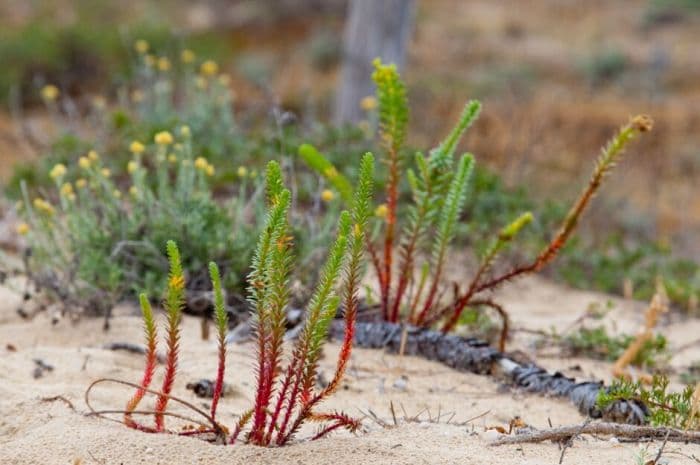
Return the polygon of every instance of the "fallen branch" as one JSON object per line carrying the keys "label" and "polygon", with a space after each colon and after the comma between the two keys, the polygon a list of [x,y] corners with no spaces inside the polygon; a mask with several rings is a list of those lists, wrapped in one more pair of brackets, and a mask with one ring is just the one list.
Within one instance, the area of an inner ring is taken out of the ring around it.
{"label": "fallen branch", "polygon": [[[618,400],[601,410],[597,405],[597,399],[600,391],[607,389],[602,382],[579,382],[558,372],[550,373],[533,363],[518,362],[479,339],[462,337],[431,330],[387,322],[356,322],[354,343],[356,347],[384,349],[397,354],[402,350],[405,355],[412,355],[440,362],[459,371],[494,376],[529,392],[538,393],[550,396],[568,398],[579,410],[582,414],[595,419],[601,418],[607,421],[639,425],[645,424],[648,413],[648,407],[637,399]],[[332,322],[330,334],[332,338],[342,338],[344,331],[344,322],[336,320]]]}
{"label": "fallen branch", "polygon": [[580,434],[603,435],[636,440],[663,440],[673,442],[678,442],[700,444],[700,431],[684,431],[679,429],[660,427],[630,425],[615,423],[601,422],[555,428],[506,436],[489,443],[493,446],[527,443],[535,443],[550,440],[559,442],[565,441],[574,436]]}

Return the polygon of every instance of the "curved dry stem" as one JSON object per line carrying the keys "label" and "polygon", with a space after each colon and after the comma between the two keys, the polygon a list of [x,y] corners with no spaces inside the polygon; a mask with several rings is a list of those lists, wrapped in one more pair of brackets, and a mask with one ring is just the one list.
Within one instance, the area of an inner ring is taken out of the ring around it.
{"label": "curved dry stem", "polygon": [[[206,412],[185,400],[169,394],[166,394],[161,391],[145,388],[144,392],[159,396],[166,396],[168,399],[178,403],[190,409],[206,419],[209,423],[209,425],[199,421],[177,414],[169,412],[162,412],[166,415],[179,418],[199,424],[206,427],[209,426],[214,430],[216,435],[222,438],[225,443],[226,435],[225,430]],[[84,396],[85,403],[90,411],[89,415],[94,415],[109,419],[101,414],[110,413],[124,413],[124,410],[105,410],[99,411],[94,408],[90,402],[90,393],[96,385],[109,382],[137,388],[143,388],[139,384],[114,378],[99,378],[91,383],[86,390]],[[133,411],[134,414],[151,414],[156,413],[151,411]],[[124,421],[114,420],[122,423]]]}

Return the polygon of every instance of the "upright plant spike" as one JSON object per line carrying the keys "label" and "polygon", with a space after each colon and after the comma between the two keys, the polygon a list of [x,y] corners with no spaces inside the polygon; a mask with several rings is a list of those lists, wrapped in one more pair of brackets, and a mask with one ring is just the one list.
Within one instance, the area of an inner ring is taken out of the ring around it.
{"label": "upright plant spike", "polygon": [[145,364],[144,371],[140,387],[128,402],[125,408],[124,422],[127,426],[137,429],[148,430],[148,428],[139,424],[133,420],[131,414],[136,408],[144,396],[152,381],[156,366],[157,360],[156,347],[157,349],[157,332],[152,309],[146,294],[142,293],[139,297],[143,317],[146,346]]}
{"label": "upright plant spike", "polygon": [[[337,276],[336,266],[338,258],[345,263],[343,284],[344,314],[346,329],[334,376],[330,383],[319,393],[312,395],[312,390],[318,359],[320,343],[327,335],[328,326],[335,313],[336,302],[332,302],[325,314],[321,314],[318,323],[313,323],[314,316],[311,311],[295,353],[295,359],[304,360],[304,351],[309,354],[306,357],[306,369],[300,369],[297,378],[297,385],[301,380],[301,396],[302,404],[296,418],[287,431],[287,424],[292,408],[295,404],[295,387],[291,390],[290,403],[278,436],[277,444],[282,445],[287,443],[305,419],[331,420],[335,422],[322,431],[328,432],[344,426],[354,432],[359,423],[343,414],[319,415],[314,413],[313,408],[337,389],[344,374],[351,352],[357,308],[357,296],[361,275],[362,258],[364,251],[365,231],[369,216],[373,187],[374,157],[368,153],[361,159],[360,176],[354,199],[352,213],[343,215],[340,222],[338,237],[327,262],[321,283],[333,276]],[[323,295],[321,284],[317,289],[319,298]],[[311,330],[311,326],[317,326],[316,332]],[[316,437],[322,437],[324,432]]]}
{"label": "upright plant spike", "polygon": [[228,316],[225,307],[220,275],[219,269],[215,262],[210,262],[209,266],[209,270],[214,296],[214,314],[217,331],[218,357],[218,364],[216,380],[212,398],[211,411],[211,416],[215,421],[217,407],[223,388],[226,357],[226,334],[228,330]]}
{"label": "upright plant spike", "polygon": [[279,288],[286,285],[286,277],[283,283],[278,282],[273,286],[271,279],[275,279],[273,262],[278,265],[283,261],[280,249],[286,247],[288,225],[287,214],[291,200],[291,194],[283,185],[280,166],[275,162],[269,162],[266,176],[269,211],[265,226],[257,245],[252,264],[252,270],[249,276],[249,297],[255,308],[254,316],[255,320],[258,346],[257,388],[254,412],[252,417],[253,425],[250,434],[250,442],[263,445],[265,437],[265,427],[269,411],[268,405],[270,401],[274,379],[279,367],[279,328],[284,322],[275,322],[273,318],[279,318],[280,310],[271,310],[272,294],[271,290],[274,286],[277,297],[279,297]]}
{"label": "upright plant spike", "polygon": [[[418,324],[422,323],[432,310],[441,280],[445,257],[449,245],[454,237],[456,225],[464,205],[467,189],[473,171],[474,161],[472,154],[465,154],[460,160],[457,172],[450,185],[441,214],[438,226],[437,238],[432,253],[432,260],[433,276],[423,308],[418,317]],[[392,321],[397,321],[397,314]]]}
{"label": "upright plant spike", "polygon": [[380,59],[376,59],[373,63],[375,68],[372,78],[376,84],[379,107],[380,138],[388,158],[389,172],[386,190],[386,203],[387,207],[382,268],[378,270],[381,292],[382,311],[385,318],[389,318],[390,297],[392,277],[394,239],[396,224],[396,216],[398,196],[398,187],[400,179],[400,151],[403,145],[408,118],[408,106],[405,87],[394,65],[388,65],[382,64]]}
{"label": "upright plant spike", "polygon": [[171,240],[167,244],[167,250],[170,269],[165,305],[167,316],[166,339],[167,349],[165,373],[160,395],[157,400],[155,412],[156,431],[164,431],[164,418],[163,413],[166,408],[175,378],[177,368],[180,334],[179,327],[183,307],[185,303],[184,294],[185,283],[179,251],[175,242]]}
{"label": "upright plant spike", "polygon": [[[601,155],[596,162],[591,179],[567,214],[558,231],[554,237],[549,243],[530,264],[517,267],[499,276],[493,277],[481,283],[481,273],[475,277],[465,293],[461,294],[453,305],[440,310],[431,321],[444,316],[451,312],[450,318],[444,326],[443,331],[450,331],[456,323],[461,312],[469,303],[472,298],[481,292],[492,289],[509,280],[521,275],[539,271],[545,266],[552,261],[571,235],[585,209],[600,187],[605,176],[615,165],[620,158],[627,144],[638,134],[650,131],[653,125],[652,120],[647,116],[642,115],[632,118],[628,124],[622,127],[603,149]],[[502,236],[514,236],[523,225],[522,221],[517,221],[501,232]]]}

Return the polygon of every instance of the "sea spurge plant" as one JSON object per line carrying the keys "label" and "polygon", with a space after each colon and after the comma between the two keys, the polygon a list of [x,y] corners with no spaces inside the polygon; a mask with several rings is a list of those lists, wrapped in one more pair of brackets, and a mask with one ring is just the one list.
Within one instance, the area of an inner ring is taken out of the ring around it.
{"label": "sea spurge plant", "polygon": [[[503,320],[500,347],[504,347],[508,324],[505,310],[484,293],[517,276],[539,271],[552,261],[570,237],[588,204],[620,157],[626,146],[636,135],[651,130],[652,122],[647,116],[638,116],[622,127],[605,147],[595,166],[592,178],[566,216],[556,234],[532,262],[501,273],[493,271],[498,257],[533,219],[532,212],[522,213],[494,235],[479,260],[479,264],[472,278],[462,283],[445,277],[445,262],[462,216],[475,160],[470,153],[455,158],[456,148],[465,132],[477,118],[482,105],[476,101],[467,102],[457,124],[443,141],[427,155],[418,152],[413,159],[413,167],[402,169],[408,159],[403,153],[408,111],[405,88],[395,68],[376,60],[373,78],[376,84],[379,109],[379,137],[387,167],[385,201],[376,208],[381,246],[369,237],[367,244],[378,279],[381,314],[389,322],[405,321],[423,327],[438,325],[446,332],[454,329],[466,308],[488,307],[499,313]],[[348,197],[329,175],[342,179],[333,166],[311,147],[302,145],[299,153],[307,163],[330,181],[343,198]],[[411,193],[411,201],[406,207],[406,220],[399,224],[399,191],[403,171]],[[443,298],[448,291],[452,300]]]}
{"label": "sea spurge plant", "polygon": [[[180,435],[213,434],[220,442],[232,444],[240,439],[248,443],[263,446],[288,444],[306,421],[321,422],[325,425],[312,437],[319,438],[339,428],[355,431],[360,425],[359,421],[339,412],[317,412],[320,403],[337,390],[343,377],[351,354],[367,225],[372,210],[371,201],[373,187],[374,163],[372,154],[366,154],[362,159],[358,184],[355,192],[351,211],[343,211],[339,218],[337,232],[314,292],[308,303],[302,330],[285,365],[284,360],[285,310],[289,300],[289,281],[292,270],[292,243],[288,218],[292,195],[284,185],[280,168],[276,162],[269,162],[267,169],[267,217],[253,257],[249,279],[249,300],[252,308],[256,338],[256,388],[253,406],[241,414],[236,425],[230,429],[218,423],[216,415],[223,387],[225,373],[227,318],[219,270],[215,263],[210,263],[209,270],[214,292],[214,313],[217,329],[218,365],[211,409],[209,413],[171,395],[178,365],[180,336],[179,329],[183,304],[184,277],[178,248],[171,240],[167,246],[170,269],[164,305],[166,312],[166,364],[162,387],[158,392],[149,388],[155,372],[156,354],[156,331],[152,309],[145,294],[141,298],[147,347],[145,369],[140,385],[116,380],[97,380],[85,393],[89,404],[89,392],[97,383],[109,381],[135,386],[137,390],[124,409],[124,422],[127,426],[149,432],[166,432],[164,416],[186,417],[166,411],[169,400],[183,404],[204,418],[201,429],[181,431]],[[345,331],[334,374],[327,386],[317,389],[316,381],[323,345],[339,308],[343,309]],[[147,392],[157,397],[154,411],[135,410]],[[132,419],[137,414],[154,414],[155,426],[146,426]]]}

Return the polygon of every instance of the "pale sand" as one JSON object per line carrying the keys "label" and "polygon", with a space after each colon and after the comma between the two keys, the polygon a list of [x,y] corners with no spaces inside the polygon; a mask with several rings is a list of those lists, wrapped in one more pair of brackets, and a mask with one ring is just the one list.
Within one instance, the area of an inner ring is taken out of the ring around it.
{"label": "pale sand", "polygon": [[[501,389],[498,383],[486,377],[455,372],[441,365],[411,357],[400,357],[370,350],[355,350],[344,388],[324,404],[325,410],[341,410],[359,417],[370,409],[391,424],[390,401],[395,404],[400,426],[385,429],[369,419],[363,421],[366,431],[353,436],[343,431],[314,442],[305,440],[317,427],[304,428],[297,442],[289,447],[268,449],[239,445],[231,447],[213,446],[199,439],[141,433],[109,421],[81,415],[88,410],[82,396],[90,381],[104,376],[138,382],[142,356],[100,349],[101,345],[114,340],[141,343],[141,319],[128,315],[133,309],[123,308],[114,319],[110,333],[101,332],[101,321],[85,319],[75,326],[66,320],[53,327],[45,314],[28,323],[14,314],[20,297],[0,287],[0,465],[9,464],[275,464],[411,464],[434,463],[485,464],[557,464],[561,453],[558,445],[550,443],[492,447],[487,444],[493,433],[484,433],[485,426],[506,425],[515,414],[536,428],[579,423],[584,420],[568,402]],[[588,292],[571,291],[536,278],[509,286],[499,298],[512,313],[516,326],[545,329],[554,326],[561,330],[578,317],[591,302],[605,302],[610,297]],[[184,318],[181,365],[174,394],[200,405],[204,402],[185,389],[186,382],[215,373],[215,344],[199,339],[199,323],[192,318]],[[252,405],[252,344],[230,346],[226,380],[237,392],[221,401],[219,419],[230,426],[238,414]],[[565,452],[564,464],[634,463],[639,451],[646,449],[652,459],[660,444],[634,444],[584,437]],[[578,359],[540,358],[542,364],[578,376],[609,378],[609,364]],[[606,321],[615,320],[620,330],[633,331],[641,324],[644,304],[613,299],[617,306]],[[674,348],[700,337],[700,321],[684,321],[674,316],[663,329]],[[106,384],[93,391],[97,408],[122,408],[132,389]],[[697,462],[676,452],[700,457],[700,446],[668,444],[665,457],[675,464]],[[680,367],[700,358],[700,346],[672,355],[670,365]],[[39,380],[32,379],[33,359],[39,357],[56,368]],[[331,343],[321,366],[327,377],[331,375],[338,346]],[[74,403],[78,413],[71,411],[62,401],[42,402],[40,398],[61,395]],[[527,352],[529,336],[518,334],[513,345]],[[423,412],[418,423],[405,424],[401,404],[410,416]],[[489,412],[465,427],[453,424]],[[393,386],[402,375],[407,377],[405,391]],[[441,424],[430,423],[427,408],[434,419],[442,411]],[[451,424],[445,424],[450,412],[456,413]],[[6,344],[16,345],[17,352],[7,351]],[[583,371],[565,370],[579,364]]]}

